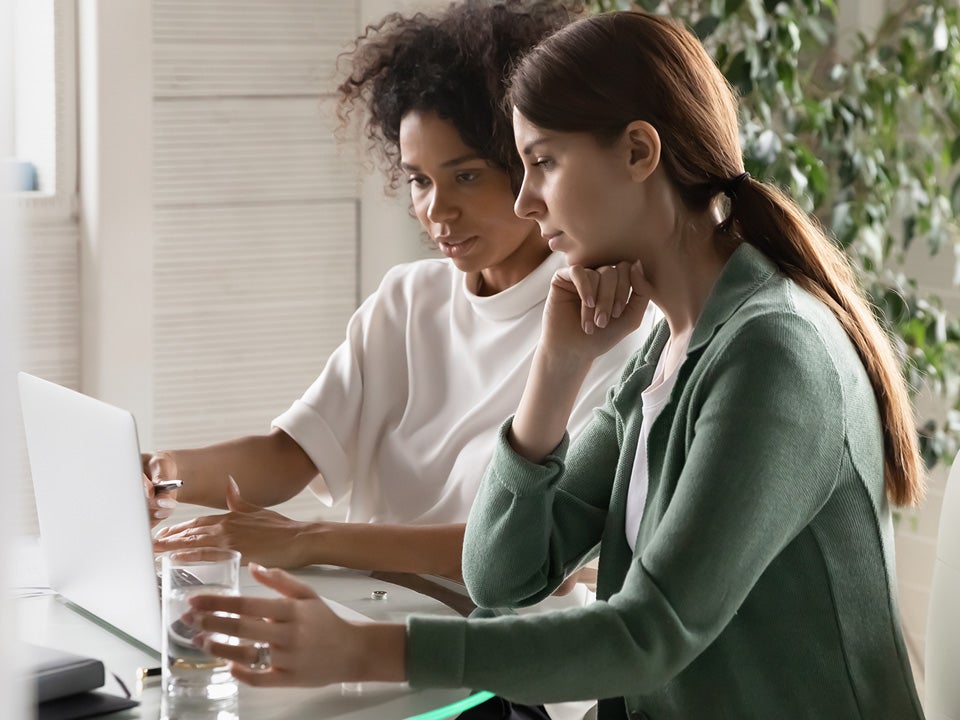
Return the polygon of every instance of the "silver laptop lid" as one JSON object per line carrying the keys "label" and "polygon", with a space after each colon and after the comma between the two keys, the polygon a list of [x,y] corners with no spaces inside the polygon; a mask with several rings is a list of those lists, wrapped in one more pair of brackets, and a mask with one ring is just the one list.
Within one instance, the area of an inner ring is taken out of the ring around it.
{"label": "silver laptop lid", "polygon": [[160,648],[161,620],[147,508],[141,481],[141,465],[135,421],[131,413],[43,379],[21,372],[18,377],[22,412],[41,535],[40,541],[51,587],[68,600],[156,651]]}

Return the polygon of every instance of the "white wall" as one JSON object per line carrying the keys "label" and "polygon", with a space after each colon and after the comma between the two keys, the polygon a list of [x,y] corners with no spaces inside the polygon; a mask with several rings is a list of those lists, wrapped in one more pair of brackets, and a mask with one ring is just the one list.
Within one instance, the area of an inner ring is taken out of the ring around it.
{"label": "white wall", "polygon": [[[15,379],[16,349],[18,345],[18,281],[21,269],[19,258],[20,238],[10,194],[10,176],[0,177],[0,309],[0,438],[0,458],[10,458],[14,453],[14,428],[18,424]],[[9,594],[11,567],[10,551],[18,520],[18,503],[0,502],[0,638],[4,638],[0,645],[0,718],[25,718],[25,692],[19,677],[22,670],[16,662],[19,657],[15,608]],[[9,108],[13,96],[12,85],[13,69],[12,4],[11,0],[0,0],[0,108]],[[17,479],[8,464],[0,475],[0,498],[15,497]],[[12,147],[12,114],[0,111],[0,148]]]}
{"label": "white wall", "polygon": [[[404,186],[392,197],[384,194],[385,180],[380,173],[365,172],[361,180],[361,266],[360,287],[361,295],[365,297],[375,290],[386,270],[394,265],[430,255],[421,239],[419,225],[411,216],[409,210],[409,196]],[[450,3],[442,0],[360,0],[360,30],[369,24],[377,21],[389,12],[397,11],[407,13],[419,10],[427,11],[445,6]]]}
{"label": "white wall", "polygon": [[150,440],[154,393],[147,379],[152,375],[153,339],[151,314],[147,311],[152,291],[153,210],[152,199],[151,9],[149,3],[80,0],[78,7],[78,56],[79,60],[81,284],[82,291],[80,388],[87,393],[132,411],[140,423],[140,430]]}

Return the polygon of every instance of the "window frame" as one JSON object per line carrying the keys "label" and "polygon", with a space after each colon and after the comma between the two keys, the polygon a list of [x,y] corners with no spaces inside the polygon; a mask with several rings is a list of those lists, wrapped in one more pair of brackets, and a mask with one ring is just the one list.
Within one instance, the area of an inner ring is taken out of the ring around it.
{"label": "window frame", "polygon": [[75,0],[53,0],[54,104],[54,181],[52,189],[14,193],[14,200],[22,223],[26,226],[55,223],[76,223],[78,211],[78,147],[77,56],[77,10]]}

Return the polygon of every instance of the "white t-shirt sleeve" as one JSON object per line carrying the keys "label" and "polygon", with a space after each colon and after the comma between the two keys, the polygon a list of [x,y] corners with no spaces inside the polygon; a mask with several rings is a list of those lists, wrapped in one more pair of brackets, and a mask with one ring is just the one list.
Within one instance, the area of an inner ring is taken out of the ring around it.
{"label": "white t-shirt sleeve", "polygon": [[272,426],[285,432],[300,445],[316,466],[319,474],[311,483],[310,488],[324,504],[331,505],[349,493],[355,466],[360,423],[377,425],[397,402],[396,393],[406,393],[406,356],[402,331],[407,323],[397,315],[406,312],[406,305],[396,296],[402,293],[397,281],[403,265],[389,271],[377,291],[364,301],[348,322],[345,340],[330,356],[321,373],[301,397],[285,412],[273,420]]}

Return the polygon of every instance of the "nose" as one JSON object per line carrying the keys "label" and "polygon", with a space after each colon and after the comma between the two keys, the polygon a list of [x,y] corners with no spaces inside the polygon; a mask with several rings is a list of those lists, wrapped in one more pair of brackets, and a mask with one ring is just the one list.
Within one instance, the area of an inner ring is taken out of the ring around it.
{"label": "nose", "polygon": [[442,192],[438,186],[434,184],[427,209],[427,217],[431,222],[439,224],[449,223],[459,215],[459,210],[456,204],[447,192]]}
{"label": "nose", "polygon": [[544,214],[546,208],[542,200],[536,192],[531,186],[528,176],[525,173],[520,190],[516,198],[514,206],[514,212],[518,217],[526,219],[536,219]]}

